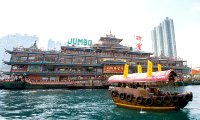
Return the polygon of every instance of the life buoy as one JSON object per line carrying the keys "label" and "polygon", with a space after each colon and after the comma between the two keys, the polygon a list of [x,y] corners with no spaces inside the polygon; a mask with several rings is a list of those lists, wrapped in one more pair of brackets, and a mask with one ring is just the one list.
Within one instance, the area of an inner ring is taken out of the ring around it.
{"label": "life buoy", "polygon": [[170,104],[171,102],[171,98],[168,96],[164,96],[163,101],[165,104]]}
{"label": "life buoy", "polygon": [[151,106],[152,104],[153,106],[153,99],[151,98],[147,98],[145,101],[147,105]]}
{"label": "life buoy", "polygon": [[114,90],[114,91],[111,92],[111,94],[114,98],[115,97],[118,95],[118,92]]}
{"label": "life buoy", "polygon": [[187,94],[183,96],[184,100],[186,101],[190,101],[191,98],[189,94]]}
{"label": "life buoy", "polygon": [[140,104],[143,102],[143,97],[142,96],[138,96],[136,99],[137,103]]}
{"label": "life buoy", "polygon": [[162,104],[163,100],[162,97],[156,97],[155,99],[155,103],[158,105]]}
{"label": "life buoy", "polygon": [[124,100],[126,96],[125,93],[120,93],[119,96],[120,99],[123,100]]}
{"label": "life buoy", "polygon": [[179,97],[175,95],[173,96],[172,97],[172,102],[177,103],[179,101]]}
{"label": "life buoy", "polygon": [[133,95],[129,94],[127,95],[126,96],[126,100],[127,102],[131,102],[133,98]]}

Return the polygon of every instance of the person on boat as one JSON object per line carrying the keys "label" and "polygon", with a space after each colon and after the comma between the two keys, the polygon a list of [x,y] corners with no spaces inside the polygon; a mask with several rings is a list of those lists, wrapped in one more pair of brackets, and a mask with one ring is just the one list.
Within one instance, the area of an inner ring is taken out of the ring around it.
{"label": "person on boat", "polygon": [[150,95],[151,91],[149,87],[146,87],[145,89],[147,92],[146,91],[147,95]]}
{"label": "person on boat", "polygon": [[125,87],[124,88],[126,87],[126,83],[122,83],[121,87]]}
{"label": "person on boat", "polygon": [[133,88],[137,89],[137,87],[133,82],[132,87]]}
{"label": "person on boat", "polygon": [[137,88],[140,87],[139,83],[137,83],[136,86]]}
{"label": "person on boat", "polygon": [[161,89],[157,88],[155,90],[155,95],[158,96],[160,95],[160,90]]}
{"label": "person on boat", "polygon": [[122,85],[122,83],[120,81],[117,86],[117,87],[121,87]]}
{"label": "person on boat", "polygon": [[150,92],[150,88],[148,87],[145,88],[145,89]]}

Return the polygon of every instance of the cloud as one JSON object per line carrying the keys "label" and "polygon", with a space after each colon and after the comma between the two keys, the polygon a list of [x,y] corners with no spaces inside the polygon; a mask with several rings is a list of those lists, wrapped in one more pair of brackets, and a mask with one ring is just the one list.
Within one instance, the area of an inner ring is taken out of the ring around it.
{"label": "cloud", "polygon": [[200,3],[195,3],[192,5],[192,9],[191,7],[192,12],[199,13],[200,13]]}

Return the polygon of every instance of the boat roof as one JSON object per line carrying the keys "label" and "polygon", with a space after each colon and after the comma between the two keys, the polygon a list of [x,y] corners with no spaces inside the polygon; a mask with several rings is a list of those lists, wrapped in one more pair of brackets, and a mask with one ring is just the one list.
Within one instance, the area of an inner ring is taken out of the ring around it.
{"label": "boat roof", "polygon": [[109,76],[108,82],[111,83],[118,83],[120,82],[125,83],[144,82],[142,83],[147,82],[165,82],[169,81],[169,78],[171,75],[176,76],[178,75],[174,72],[176,71],[170,70],[166,70],[168,71],[153,72],[151,77],[149,77],[148,78],[147,73],[137,73],[129,74],[127,78],[124,78],[123,75],[114,75],[110,77]]}

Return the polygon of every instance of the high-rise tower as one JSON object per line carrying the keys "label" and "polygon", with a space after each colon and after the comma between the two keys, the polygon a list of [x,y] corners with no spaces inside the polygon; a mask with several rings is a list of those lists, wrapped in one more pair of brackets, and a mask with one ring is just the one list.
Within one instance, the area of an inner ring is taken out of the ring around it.
{"label": "high-rise tower", "polygon": [[173,20],[167,17],[166,18],[163,22],[158,25],[160,26],[155,27],[154,30],[151,31],[152,41],[153,50],[156,57],[157,56],[163,56],[172,57],[176,58],[177,56],[176,45],[175,36]]}

